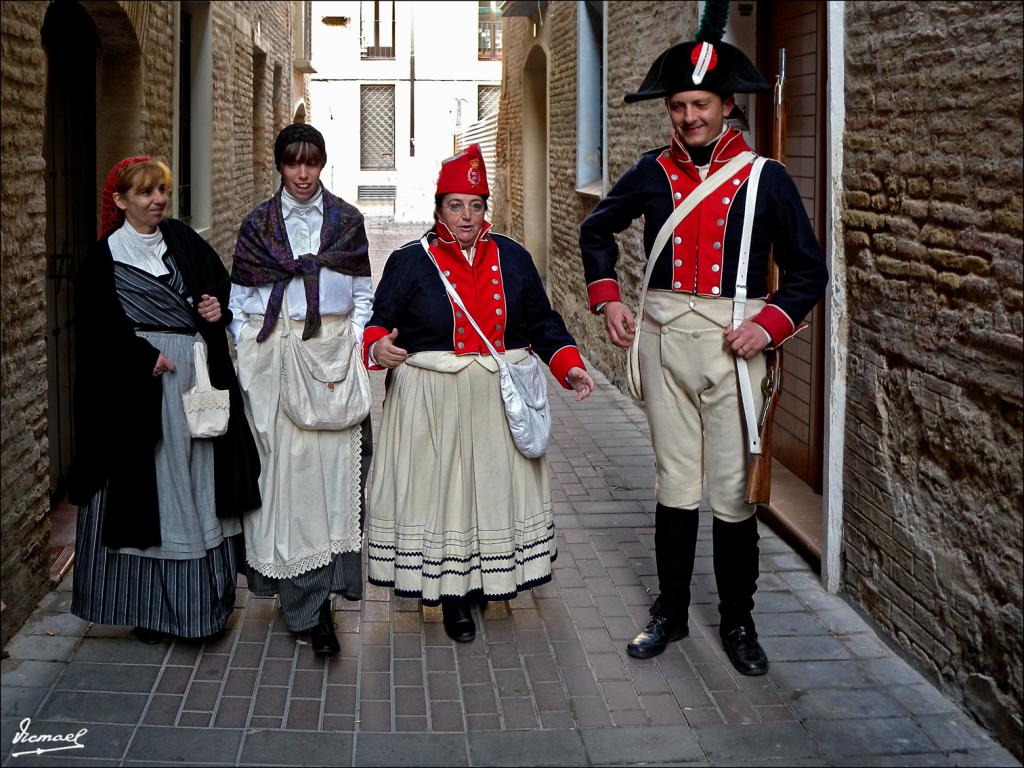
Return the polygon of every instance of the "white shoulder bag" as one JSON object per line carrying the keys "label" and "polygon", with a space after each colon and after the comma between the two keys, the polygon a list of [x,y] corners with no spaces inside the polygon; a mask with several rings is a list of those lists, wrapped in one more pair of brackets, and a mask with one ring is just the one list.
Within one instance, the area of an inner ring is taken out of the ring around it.
{"label": "white shoulder bag", "polygon": [[300,428],[311,430],[342,430],[360,423],[369,412],[371,403],[369,379],[361,358],[359,345],[353,334],[324,338],[313,338],[303,341],[301,336],[291,334],[286,300],[282,300],[283,332],[280,341],[280,402],[285,414]]}
{"label": "white shoulder bag", "polygon": [[634,339],[628,351],[627,364],[627,386],[632,396],[642,402],[644,398],[640,372],[639,349],[641,327],[644,321],[646,297],[652,272],[659,256],[678,224],[712,192],[745,165],[753,161],[755,157],[754,152],[745,152],[738,155],[696,187],[671,214],[661,228],[648,255],[647,266],[642,285]]}
{"label": "white shoulder bag", "polygon": [[435,267],[450,297],[463,312],[493,357],[498,367],[500,390],[509,427],[516,448],[527,458],[538,458],[544,454],[550,439],[551,427],[550,406],[547,393],[547,382],[535,356],[531,352],[528,362],[521,364],[510,364],[505,361],[482,331],[435,260],[424,237],[419,241]]}

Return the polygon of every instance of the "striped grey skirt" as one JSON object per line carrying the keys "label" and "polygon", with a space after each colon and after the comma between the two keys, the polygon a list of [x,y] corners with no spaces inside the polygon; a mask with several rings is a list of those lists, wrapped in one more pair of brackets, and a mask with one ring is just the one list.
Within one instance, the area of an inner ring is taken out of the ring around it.
{"label": "striped grey skirt", "polygon": [[154,454],[159,502],[161,546],[144,549],[109,549],[101,541],[106,504],[106,488],[100,490],[79,510],[77,522],[72,613],[94,623],[137,626],[180,637],[201,637],[221,631],[234,608],[237,571],[236,540],[242,528],[237,518],[219,519],[215,512],[213,450],[209,441],[190,437],[180,395],[195,384],[192,344],[202,338],[196,334],[138,332],[176,364],[176,371],[162,376],[162,436]]}
{"label": "striped grey skirt", "polygon": [[212,635],[223,629],[235,606],[237,569],[236,537],[225,538],[202,557],[189,559],[164,559],[119,553],[104,546],[101,539],[107,492],[103,489],[96,493],[88,504],[78,509],[71,613],[96,624],[133,625],[179,637],[196,638]]}

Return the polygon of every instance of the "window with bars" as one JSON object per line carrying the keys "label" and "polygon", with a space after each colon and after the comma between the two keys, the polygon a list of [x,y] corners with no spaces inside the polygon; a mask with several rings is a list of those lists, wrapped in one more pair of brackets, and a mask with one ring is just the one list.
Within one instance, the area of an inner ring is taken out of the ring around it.
{"label": "window with bars", "polygon": [[374,85],[361,86],[360,137],[361,169],[395,169],[395,85]]}
{"label": "window with bars", "polygon": [[500,86],[486,85],[478,85],[478,90],[477,121],[482,120],[498,112],[500,96]]}
{"label": "window with bars", "polygon": [[360,5],[360,25],[361,59],[395,59],[395,0],[361,0]]}
{"label": "window with bars", "polygon": [[500,60],[502,56],[502,34],[499,4],[496,0],[480,0],[478,7],[479,20],[478,25],[478,60]]}

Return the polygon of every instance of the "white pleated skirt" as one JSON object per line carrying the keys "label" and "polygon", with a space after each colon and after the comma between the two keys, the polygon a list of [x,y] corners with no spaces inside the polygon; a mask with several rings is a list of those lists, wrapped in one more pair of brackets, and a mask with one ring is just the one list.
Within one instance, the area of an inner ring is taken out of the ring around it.
{"label": "white pleated skirt", "polygon": [[[255,341],[263,322],[263,315],[251,315],[242,329],[236,349],[239,381],[246,406],[246,415],[257,444],[261,462],[260,485],[263,506],[243,516],[247,563],[263,575],[277,579],[291,578],[328,564],[339,553],[361,551],[360,504],[361,429],[359,423],[346,430],[306,430],[295,425],[280,407],[280,345],[283,323],[279,321],[263,343]],[[347,316],[323,316],[318,335],[326,337],[349,335],[352,330]],[[293,321],[291,333],[302,333]]]}
{"label": "white pleated skirt", "polygon": [[397,368],[386,397],[367,504],[368,576],[370,583],[393,587],[398,595],[420,598],[429,605],[474,594],[490,600],[511,599],[519,591],[551,580],[551,565],[557,554],[546,458],[526,459],[514,446],[505,417],[497,378],[491,358],[456,358],[450,353],[421,353]]}

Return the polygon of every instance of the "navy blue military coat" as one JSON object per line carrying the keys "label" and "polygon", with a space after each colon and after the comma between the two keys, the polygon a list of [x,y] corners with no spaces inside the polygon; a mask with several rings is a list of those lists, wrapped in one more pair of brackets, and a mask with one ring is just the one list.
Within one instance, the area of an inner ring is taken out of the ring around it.
{"label": "navy blue military coat", "polygon": [[[776,346],[798,331],[798,324],[823,296],[828,277],[826,265],[797,187],[781,164],[769,160],[762,171],[753,227],[747,282],[747,296],[768,298],[768,305],[752,319],[765,328]],[[644,216],[644,246],[648,254],[661,227],[676,206],[701,182],[700,174],[682,144],[674,138],[671,146],[648,152],[625,173],[581,225],[579,239],[592,312],[603,302],[621,300],[615,268],[619,252],[614,235],[626,229],[637,217]],[[752,166],[748,164],[713,191],[678,225],[655,265],[649,287],[713,297],[734,297],[737,267],[746,198],[746,183]],[[729,129],[714,147],[709,176],[738,154],[750,150],[739,130]],[[771,250],[782,275],[780,288],[770,297],[767,277]]]}

